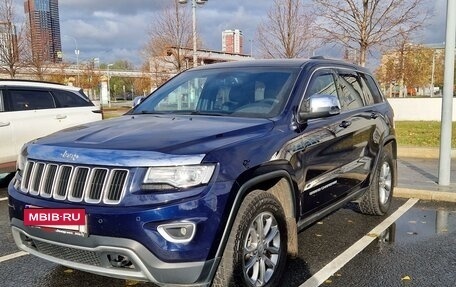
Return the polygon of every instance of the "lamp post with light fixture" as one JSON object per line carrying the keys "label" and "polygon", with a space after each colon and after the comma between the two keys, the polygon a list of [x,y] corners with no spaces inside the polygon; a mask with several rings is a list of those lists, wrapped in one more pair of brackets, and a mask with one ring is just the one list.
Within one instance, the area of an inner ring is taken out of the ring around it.
{"label": "lamp post with light fixture", "polygon": [[[196,26],[196,10],[197,4],[201,5],[205,4],[208,0],[191,0],[192,10],[192,27],[193,47],[193,67],[197,67],[197,45]],[[185,4],[188,3],[188,0],[179,0],[178,2],[181,4]]]}
{"label": "lamp post with light fixture", "polygon": [[110,67],[114,65],[115,64],[107,64],[107,85],[108,99],[108,103],[110,108],[111,106],[111,96],[110,89],[111,91],[110,86]]}
{"label": "lamp post with light fixture", "polygon": [[67,37],[73,40],[75,45],[75,49],[74,51],[76,56],[76,60],[77,78],[77,82],[76,86],[79,86],[79,56],[80,50],[78,48],[78,44],[76,38],[68,35],[64,35],[62,36]]}

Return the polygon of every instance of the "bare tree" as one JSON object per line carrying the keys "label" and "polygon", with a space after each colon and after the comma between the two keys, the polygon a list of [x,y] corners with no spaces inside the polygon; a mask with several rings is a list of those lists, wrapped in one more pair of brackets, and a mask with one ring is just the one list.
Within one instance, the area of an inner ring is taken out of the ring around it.
{"label": "bare tree", "polygon": [[270,58],[291,58],[302,57],[310,54],[315,47],[314,33],[315,23],[315,18],[309,9],[303,4],[301,0],[274,0],[273,5],[267,13],[267,18],[259,25],[257,33],[258,43],[258,48],[263,57]]}
{"label": "bare tree", "polygon": [[422,28],[424,21],[430,16],[424,6],[426,0],[313,0],[316,5],[317,12],[315,13],[320,17],[320,36],[325,40],[341,44],[348,48],[359,52],[359,64],[364,66],[366,62],[367,53],[372,49],[389,43],[400,32],[409,34]]}
{"label": "bare tree", "polygon": [[[34,52],[33,47],[33,37],[30,26],[29,24],[24,30],[25,31],[23,35],[24,37],[23,61],[27,66],[36,79],[40,80],[44,80],[45,76],[48,72],[50,65],[50,63],[46,61],[40,53]],[[42,45],[41,52],[45,55],[50,48],[49,45]]]}
{"label": "bare tree", "polygon": [[192,39],[192,24],[188,9],[179,4],[177,0],[173,0],[171,5],[165,9],[154,19],[153,24],[149,32],[149,38],[148,43],[144,49],[144,53],[147,59],[159,59],[166,65],[178,72],[186,68],[187,68],[186,62],[191,56],[192,50],[187,47],[191,47]]}
{"label": "bare tree", "polygon": [[15,25],[16,17],[12,0],[1,0],[0,5],[0,72],[8,73],[11,78],[15,78],[17,71],[20,66],[20,55],[23,45],[22,29],[18,32]]}

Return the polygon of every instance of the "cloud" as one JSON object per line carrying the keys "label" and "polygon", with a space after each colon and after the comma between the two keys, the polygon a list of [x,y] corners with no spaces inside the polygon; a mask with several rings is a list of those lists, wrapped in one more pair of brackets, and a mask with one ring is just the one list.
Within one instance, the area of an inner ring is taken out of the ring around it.
{"label": "cloud", "polygon": [[[102,63],[123,59],[132,62],[135,66],[140,66],[142,62],[140,52],[147,40],[147,34],[155,16],[174,0],[59,0],[61,28],[61,34],[69,37],[62,36],[62,49],[68,60],[75,61],[74,51],[75,47],[74,41],[70,37],[74,37],[77,41],[81,60],[98,57]],[[202,36],[204,48],[214,50],[221,50],[221,32],[226,29],[240,29],[244,35],[244,53],[249,54],[251,46],[255,55],[255,40],[257,27],[261,20],[266,18],[269,8],[273,5],[273,1],[257,0],[208,0],[205,5],[200,6],[196,9],[198,33]],[[425,43],[434,43],[443,42],[445,34],[446,0],[428,1],[429,9],[435,9],[434,15],[425,28],[420,39]],[[15,1],[19,14],[23,16],[23,1]],[[187,3],[186,9],[191,9],[191,4]],[[312,0],[304,0],[311,4]]]}

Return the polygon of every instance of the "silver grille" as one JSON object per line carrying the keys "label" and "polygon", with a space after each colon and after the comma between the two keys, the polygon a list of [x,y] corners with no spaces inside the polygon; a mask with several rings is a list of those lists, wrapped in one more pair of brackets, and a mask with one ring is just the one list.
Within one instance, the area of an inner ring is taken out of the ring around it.
{"label": "silver grille", "polygon": [[129,171],[125,169],[111,169],[98,167],[75,166],[66,164],[60,165],[35,161],[27,161],[21,186],[21,191],[46,198],[53,198],[57,200],[68,200],[74,202],[98,203],[102,202],[106,204],[118,204],[121,200],[125,192]]}

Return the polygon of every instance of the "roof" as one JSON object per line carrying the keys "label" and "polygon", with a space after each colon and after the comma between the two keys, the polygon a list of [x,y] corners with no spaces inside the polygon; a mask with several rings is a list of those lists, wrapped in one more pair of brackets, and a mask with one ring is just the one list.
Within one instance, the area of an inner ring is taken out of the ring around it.
{"label": "roof", "polygon": [[48,82],[41,81],[23,80],[13,80],[9,79],[7,80],[0,80],[0,86],[5,86],[26,87],[34,87],[49,88],[53,88],[62,90],[75,91],[79,91],[80,89],[79,87],[69,86],[61,84]]}
{"label": "roof", "polygon": [[301,59],[297,58],[291,59],[272,59],[250,60],[231,62],[218,63],[196,67],[190,70],[209,69],[225,68],[246,67],[265,67],[300,68],[306,65],[314,66],[319,65],[323,66],[328,64],[343,67],[343,66],[352,68],[352,69],[370,73],[366,68],[350,63],[341,60],[331,59],[320,57],[316,57],[308,59],[303,58]]}

